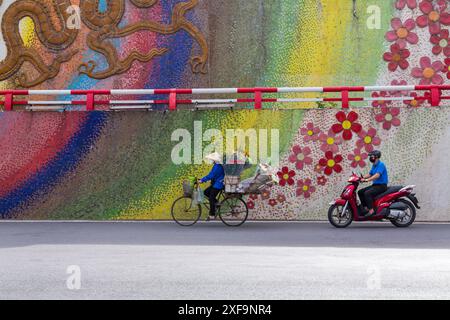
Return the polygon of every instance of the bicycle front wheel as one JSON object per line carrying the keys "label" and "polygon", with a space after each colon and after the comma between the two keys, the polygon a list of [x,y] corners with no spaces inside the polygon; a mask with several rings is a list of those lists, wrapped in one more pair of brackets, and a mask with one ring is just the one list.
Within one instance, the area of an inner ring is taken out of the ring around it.
{"label": "bicycle front wheel", "polygon": [[178,224],[182,226],[191,226],[198,222],[201,216],[201,205],[195,205],[190,197],[183,196],[176,200],[173,204],[171,210],[171,214],[174,221]]}
{"label": "bicycle front wheel", "polygon": [[247,220],[248,216],[248,208],[245,201],[239,197],[228,197],[220,204],[219,213],[220,218],[225,225],[232,227],[236,227],[240,226]]}

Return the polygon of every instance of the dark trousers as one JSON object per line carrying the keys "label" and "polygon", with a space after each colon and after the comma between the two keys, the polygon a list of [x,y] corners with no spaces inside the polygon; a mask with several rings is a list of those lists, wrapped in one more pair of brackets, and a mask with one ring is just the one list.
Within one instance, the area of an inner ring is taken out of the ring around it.
{"label": "dark trousers", "polygon": [[358,192],[359,197],[361,201],[362,207],[366,207],[370,210],[371,209],[373,209],[374,199],[379,195],[383,193],[387,190],[387,185],[372,185],[372,186],[362,189]]}
{"label": "dark trousers", "polygon": [[204,191],[205,196],[208,197],[210,205],[210,210],[209,215],[211,216],[215,216],[215,212],[217,200],[217,197],[221,190],[219,189],[214,188],[211,186]]}

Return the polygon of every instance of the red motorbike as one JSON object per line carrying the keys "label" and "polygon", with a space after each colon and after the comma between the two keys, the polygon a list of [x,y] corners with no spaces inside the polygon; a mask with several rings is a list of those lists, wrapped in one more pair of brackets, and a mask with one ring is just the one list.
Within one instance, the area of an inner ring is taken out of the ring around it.
{"label": "red motorbike", "polygon": [[406,187],[400,186],[393,186],[388,188],[387,191],[375,198],[374,205],[375,212],[372,216],[364,217],[365,212],[360,203],[357,193],[358,188],[363,179],[362,175],[358,175],[354,172],[349,180],[349,184],[342,193],[340,198],[330,204],[331,206],[328,212],[328,218],[331,224],[337,228],[346,228],[354,221],[358,222],[365,221],[378,221],[389,220],[395,227],[409,227],[414,221],[416,217],[416,208],[420,209],[418,200],[413,192],[415,186],[411,185]]}

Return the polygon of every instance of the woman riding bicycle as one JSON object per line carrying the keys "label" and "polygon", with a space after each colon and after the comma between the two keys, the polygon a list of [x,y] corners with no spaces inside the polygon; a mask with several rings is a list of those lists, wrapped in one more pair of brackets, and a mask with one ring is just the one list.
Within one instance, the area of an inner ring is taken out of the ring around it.
{"label": "woman riding bicycle", "polygon": [[223,159],[221,155],[217,152],[206,156],[205,159],[212,161],[214,165],[210,173],[206,176],[198,181],[200,183],[205,183],[211,180],[211,186],[207,188],[204,192],[205,196],[208,197],[210,205],[210,210],[209,215],[210,219],[215,218],[216,214],[216,209],[217,197],[224,188],[224,182],[225,174],[224,169],[222,165]]}

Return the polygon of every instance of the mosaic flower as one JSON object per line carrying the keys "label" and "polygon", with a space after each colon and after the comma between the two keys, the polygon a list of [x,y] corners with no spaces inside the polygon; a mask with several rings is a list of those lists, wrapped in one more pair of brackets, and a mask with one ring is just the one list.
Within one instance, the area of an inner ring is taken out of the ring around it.
{"label": "mosaic flower", "polygon": [[333,171],[337,173],[341,173],[342,171],[342,166],[339,164],[343,161],[343,157],[340,155],[336,155],[336,156],[331,152],[326,152],[325,157],[325,158],[320,159],[319,163],[320,165],[323,169],[325,174],[329,176],[333,173]]}
{"label": "mosaic flower", "polygon": [[390,52],[386,52],[383,56],[383,58],[387,63],[388,61],[388,69],[392,72],[396,71],[399,66],[403,71],[409,67],[409,63],[407,60],[410,56],[410,51],[404,47],[401,47],[398,43],[391,45],[390,50]]}
{"label": "mosaic flower", "polygon": [[279,203],[284,203],[286,200],[286,196],[283,194],[278,194],[276,199],[278,202]]}
{"label": "mosaic flower", "polygon": [[258,200],[258,194],[252,194],[248,197],[252,200],[256,200],[254,201]]}
{"label": "mosaic flower", "polygon": [[[409,92],[410,91],[403,90],[400,90],[396,91],[390,91],[389,94],[391,96],[397,97],[400,96],[407,96]],[[408,85],[407,81],[403,80],[394,80],[391,82],[391,86],[404,86]]]}
{"label": "mosaic flower", "polygon": [[303,140],[306,144],[307,143],[311,141],[316,141],[320,138],[319,137],[321,131],[320,128],[316,127],[315,127],[313,123],[308,123],[305,128],[301,128],[300,132],[302,136],[304,136]]}
{"label": "mosaic flower", "polygon": [[338,146],[342,144],[343,140],[341,136],[337,136],[331,129],[328,133],[329,134],[322,133],[319,138],[322,143],[321,148],[322,151],[325,152],[332,151],[330,152],[336,153],[340,150]]}
{"label": "mosaic flower", "polygon": [[340,122],[332,126],[333,132],[337,134],[343,132],[343,140],[351,140],[353,136],[352,132],[358,133],[362,130],[362,126],[356,122],[358,119],[358,114],[352,110],[347,116],[345,112],[341,111],[336,114],[336,119]]}
{"label": "mosaic flower", "polygon": [[298,170],[303,170],[304,166],[307,165],[311,165],[313,161],[311,157],[308,156],[311,154],[311,149],[308,147],[302,148],[298,146],[294,146],[292,149],[292,153],[289,158],[290,163],[295,163],[295,165]]}
{"label": "mosaic flower", "polygon": [[288,167],[283,167],[281,171],[277,173],[277,174],[279,178],[279,185],[283,187],[287,185],[294,185],[295,182],[293,178],[296,174],[295,171],[291,170],[290,171]]}
{"label": "mosaic flower", "polygon": [[307,180],[300,180],[297,182],[297,186],[298,188],[296,193],[298,197],[302,196],[306,199],[310,198],[311,194],[315,192],[316,190],[316,188],[310,184],[312,184],[312,181],[309,179],[305,179]]}
{"label": "mosaic flower", "polygon": [[444,67],[444,71],[447,75],[447,78],[450,79],[450,58],[448,58],[444,60],[445,65]]}
{"label": "mosaic flower", "polygon": [[430,57],[422,57],[420,60],[420,68],[417,67],[412,69],[412,76],[416,78],[421,79],[420,84],[423,85],[427,85],[434,84],[439,85],[443,83],[444,81],[441,75],[437,74],[443,71],[445,66],[441,61],[436,61],[432,63]]}
{"label": "mosaic flower", "polygon": [[274,199],[270,199],[268,203],[269,203],[269,205],[273,207],[277,205],[278,204],[276,200]]}
{"label": "mosaic flower", "polygon": [[368,154],[366,153],[361,153],[363,152],[359,149],[355,149],[353,153],[348,155],[348,160],[351,161],[351,165],[353,168],[357,168],[358,166],[362,168],[366,167],[366,161],[368,157]]}
{"label": "mosaic flower", "polygon": [[317,181],[318,185],[323,186],[325,186],[328,181],[326,177],[325,176],[321,176],[317,178]]}
{"label": "mosaic flower", "polygon": [[413,99],[409,101],[405,101],[405,104],[410,107],[419,107],[426,101],[424,100],[416,99],[420,96],[415,92],[412,92],[410,95]]}
{"label": "mosaic flower", "polygon": [[432,50],[433,54],[438,55],[442,53],[443,52],[446,57],[450,57],[450,47],[449,30],[445,29],[441,29],[440,33],[431,35],[430,41],[434,46]]}
{"label": "mosaic flower", "polygon": [[391,25],[394,30],[387,32],[385,37],[387,41],[399,43],[400,47],[405,47],[407,42],[411,44],[418,44],[419,39],[416,33],[412,32],[416,26],[414,19],[407,19],[404,23],[398,18],[393,18],[391,21]]}
{"label": "mosaic flower", "polygon": [[373,128],[370,128],[367,132],[363,130],[359,134],[359,139],[357,142],[357,146],[360,150],[364,148],[367,152],[372,152],[375,148],[373,147],[378,146],[381,144],[381,140],[377,135],[377,130]]}
{"label": "mosaic flower", "polygon": [[383,129],[388,130],[390,130],[393,126],[397,127],[400,126],[401,122],[399,118],[398,117],[400,113],[400,109],[398,108],[381,108],[379,113],[375,115],[376,122],[383,123]]}
{"label": "mosaic flower", "polygon": [[248,202],[247,200],[247,205],[248,209],[249,209],[251,210],[255,208],[255,204],[254,201],[250,200]]}
{"label": "mosaic flower", "polygon": [[270,190],[268,189],[264,189],[266,190],[263,190],[261,194],[261,198],[264,200],[268,200],[270,198],[271,194]]}
{"label": "mosaic flower", "polygon": [[397,0],[395,4],[395,7],[399,10],[403,10],[407,4],[408,8],[413,9],[417,8],[417,0]]}
{"label": "mosaic flower", "polygon": [[447,5],[446,0],[438,1],[436,7],[434,7],[432,2],[424,0],[418,5],[423,14],[416,19],[416,22],[419,27],[424,28],[428,26],[431,34],[438,34],[441,30],[441,24],[450,25],[450,15],[447,11]]}
{"label": "mosaic flower", "polygon": [[381,107],[387,107],[391,102],[385,99],[389,97],[388,93],[386,91],[382,91],[380,92],[373,92],[372,94],[372,98],[379,99],[377,98],[382,98],[378,100],[374,100],[372,103],[372,106],[376,108]]}

